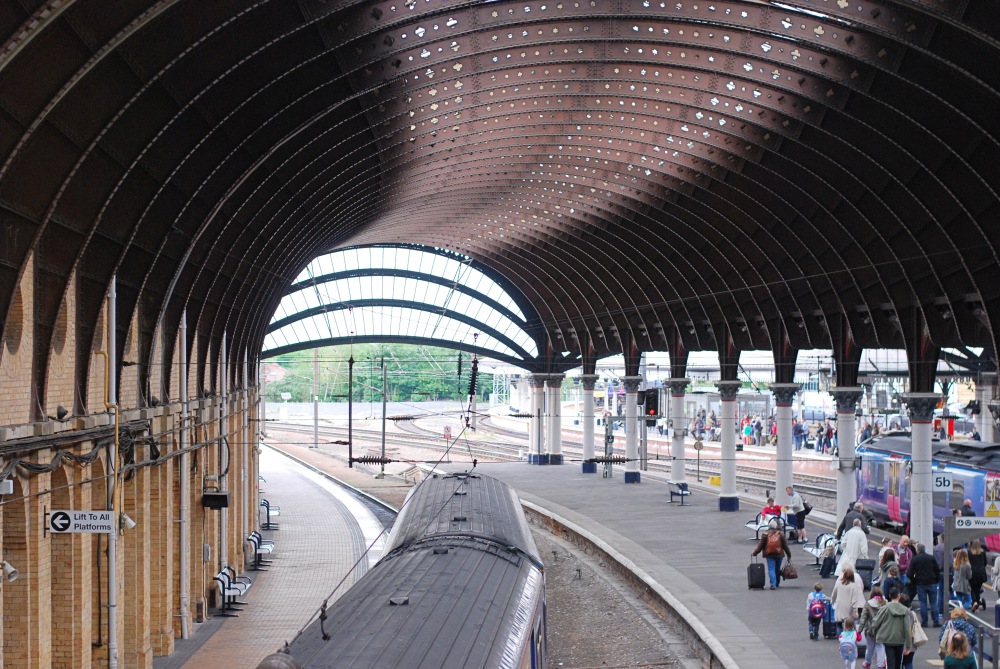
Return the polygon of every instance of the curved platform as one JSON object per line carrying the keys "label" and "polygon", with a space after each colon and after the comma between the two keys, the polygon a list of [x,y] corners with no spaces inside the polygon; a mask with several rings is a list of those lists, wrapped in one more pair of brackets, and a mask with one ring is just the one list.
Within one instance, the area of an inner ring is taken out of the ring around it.
{"label": "curved platform", "polygon": [[[835,641],[809,640],[805,615],[806,597],[819,577],[811,566],[814,561],[799,545],[791,544],[793,559],[799,569],[799,579],[785,582],[777,590],[751,591],[747,588],[746,566],[756,543],[747,540],[746,520],[756,514],[758,501],[744,497],[744,513],[719,513],[717,490],[694,486],[683,507],[668,502],[667,486],[646,472],[642,485],[623,485],[623,471],[616,469],[613,479],[585,475],[569,468],[537,468],[518,463],[480,464],[478,469],[511,485],[525,502],[543,509],[558,524],[565,522],[573,531],[582,532],[603,551],[627,566],[653,593],[658,590],[680,605],[677,612],[694,619],[687,620],[709,648],[717,648],[715,667],[750,669],[801,669],[810,657],[809,666],[842,666]],[[830,516],[814,512],[807,527],[810,539],[835,526]],[[835,581],[826,578],[823,590],[829,595]],[[918,651],[917,666],[922,666],[925,653]],[[878,545],[872,542],[869,550],[877,555]]]}

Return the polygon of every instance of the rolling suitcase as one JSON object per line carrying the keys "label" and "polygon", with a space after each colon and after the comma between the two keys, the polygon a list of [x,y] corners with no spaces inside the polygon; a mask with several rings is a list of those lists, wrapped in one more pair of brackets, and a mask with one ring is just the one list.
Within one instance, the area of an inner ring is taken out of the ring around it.
{"label": "rolling suitcase", "polygon": [[872,584],[873,574],[875,569],[876,561],[869,559],[858,559],[855,563],[855,573],[859,575],[863,582],[864,589],[866,590],[870,588]]}
{"label": "rolling suitcase", "polygon": [[825,601],[825,614],[822,623],[822,630],[824,638],[837,638],[839,635],[838,627],[834,619],[834,611],[832,602],[827,598]]}
{"label": "rolling suitcase", "polygon": [[764,589],[766,581],[765,567],[763,563],[755,560],[747,567],[748,583],[748,589]]}

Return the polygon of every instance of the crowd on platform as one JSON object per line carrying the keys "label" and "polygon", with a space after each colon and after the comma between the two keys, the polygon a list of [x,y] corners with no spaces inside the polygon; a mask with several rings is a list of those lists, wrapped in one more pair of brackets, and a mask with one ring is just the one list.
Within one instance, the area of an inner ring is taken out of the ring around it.
{"label": "crowd on platform", "polygon": [[[825,558],[820,577],[834,576],[836,580],[828,598],[822,581],[816,583],[807,597],[806,606],[810,637],[818,640],[821,630],[825,636],[839,639],[838,648],[846,669],[854,669],[860,659],[862,669],[904,669],[912,667],[916,652],[929,638],[923,630],[931,624],[938,629],[937,652],[946,668],[963,669],[976,666],[977,631],[967,614],[986,607],[984,588],[987,583],[1000,593],[1000,556],[989,567],[986,550],[978,539],[951,551],[952,578],[948,588],[948,599],[955,604],[946,622],[942,576],[946,551],[940,540],[929,554],[923,544],[913,543],[904,535],[896,542],[884,537],[876,559],[870,561],[868,533],[872,517],[860,501],[851,505],[836,531],[837,543]],[[779,585],[783,557],[792,557],[778,520],[783,509],[769,500],[762,513],[777,515],[755,551],[767,559],[773,589]],[[962,508],[955,510],[956,515],[975,516],[970,500],[966,500]],[[836,570],[829,566],[836,560]]]}

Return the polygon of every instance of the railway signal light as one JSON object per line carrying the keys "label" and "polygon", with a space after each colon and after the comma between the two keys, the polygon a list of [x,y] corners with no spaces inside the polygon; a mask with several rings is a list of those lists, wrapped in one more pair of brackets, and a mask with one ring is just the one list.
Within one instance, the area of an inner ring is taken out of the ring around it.
{"label": "railway signal light", "polygon": [[652,427],[656,425],[656,420],[659,416],[659,389],[648,389],[645,394],[645,398],[644,413],[647,418],[645,423],[647,427]]}

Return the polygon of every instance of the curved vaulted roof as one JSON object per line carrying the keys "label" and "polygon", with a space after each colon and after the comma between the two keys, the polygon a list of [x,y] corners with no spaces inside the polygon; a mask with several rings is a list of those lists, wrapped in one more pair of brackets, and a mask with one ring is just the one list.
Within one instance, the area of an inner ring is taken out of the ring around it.
{"label": "curved vaulted roof", "polygon": [[[158,324],[170,342],[186,305],[201,365],[227,331],[232,352],[260,350],[271,316],[300,272],[314,257],[346,245],[418,243],[467,255],[506,278],[534,305],[552,350],[571,349],[591,356],[626,349],[663,349],[676,339],[688,350],[830,347],[831,332],[867,347],[994,345],[1000,315],[998,284],[1000,15],[997,2],[958,0],[890,1],[538,0],[475,2],[428,0],[257,2],[0,0],[0,207],[4,238],[0,260],[0,307],[10,348],[22,317],[34,319],[34,378],[43,386],[49,346],[73,290],[73,337],[87,351],[111,276],[117,272],[119,313],[135,313],[140,355],[149,357]],[[36,288],[28,306],[24,280]]]}
{"label": "curved vaulted roof", "polygon": [[352,247],[318,257],[302,271],[283,298],[268,327],[261,356],[276,357],[292,351],[356,342],[395,341],[406,343],[427,343],[480,353],[514,363],[534,360],[539,352],[529,330],[538,330],[537,316],[529,323],[524,311],[535,314],[529,303],[522,309],[501,285],[503,278],[493,279],[467,257],[445,251],[407,247]]}

